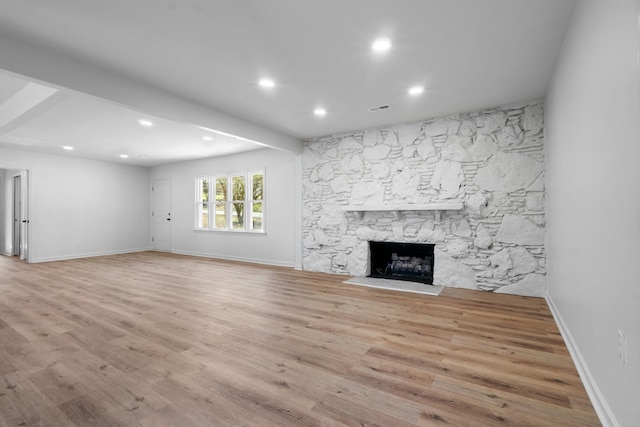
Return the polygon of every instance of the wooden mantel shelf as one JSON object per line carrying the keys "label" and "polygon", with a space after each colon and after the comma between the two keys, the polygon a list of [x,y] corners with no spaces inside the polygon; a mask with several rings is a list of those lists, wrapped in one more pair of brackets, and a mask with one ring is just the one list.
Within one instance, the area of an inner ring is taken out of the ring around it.
{"label": "wooden mantel shelf", "polygon": [[354,212],[362,219],[365,212],[393,212],[396,219],[400,219],[402,211],[434,211],[437,220],[441,220],[441,211],[458,211],[464,208],[464,201],[452,201],[450,202],[439,202],[423,204],[408,204],[386,205],[348,205],[343,207],[342,210],[348,212]]}

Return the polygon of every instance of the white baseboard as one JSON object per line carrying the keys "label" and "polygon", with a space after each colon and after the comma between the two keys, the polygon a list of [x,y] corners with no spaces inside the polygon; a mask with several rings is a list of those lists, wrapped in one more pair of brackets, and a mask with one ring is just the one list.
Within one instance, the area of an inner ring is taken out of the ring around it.
{"label": "white baseboard", "polygon": [[571,334],[548,292],[545,298],[572,358],[584,386],[594,408],[601,422],[604,427],[620,427],[605,398],[601,392]]}
{"label": "white baseboard", "polygon": [[87,253],[74,254],[59,256],[50,257],[34,258],[29,261],[31,263],[37,263],[59,261],[74,259],[86,258],[102,256],[114,255],[147,251],[154,250],[150,247],[145,248],[138,248],[121,250],[113,251],[106,251]]}
{"label": "white baseboard", "polygon": [[259,264],[266,265],[286,267],[295,267],[295,262],[286,262],[271,260],[231,256],[220,254],[203,253],[197,252],[176,250],[172,250],[171,253],[179,254],[184,255],[226,260],[246,262]]}

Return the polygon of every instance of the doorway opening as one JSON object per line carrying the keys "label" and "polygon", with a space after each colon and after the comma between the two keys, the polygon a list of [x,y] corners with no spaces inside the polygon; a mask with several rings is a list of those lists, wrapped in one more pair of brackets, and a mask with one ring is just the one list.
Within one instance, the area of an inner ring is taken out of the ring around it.
{"label": "doorway opening", "polygon": [[0,250],[2,254],[10,256],[16,256],[23,260],[29,261],[29,219],[28,196],[28,184],[29,174],[27,170],[9,169],[0,169]]}

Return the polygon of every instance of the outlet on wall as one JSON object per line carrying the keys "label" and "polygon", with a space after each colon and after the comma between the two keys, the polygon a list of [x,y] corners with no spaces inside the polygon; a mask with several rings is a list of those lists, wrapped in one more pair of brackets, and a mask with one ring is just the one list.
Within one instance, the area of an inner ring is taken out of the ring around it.
{"label": "outlet on wall", "polygon": [[617,350],[618,356],[622,363],[626,363],[626,339],[624,333],[620,330],[618,330],[618,343]]}

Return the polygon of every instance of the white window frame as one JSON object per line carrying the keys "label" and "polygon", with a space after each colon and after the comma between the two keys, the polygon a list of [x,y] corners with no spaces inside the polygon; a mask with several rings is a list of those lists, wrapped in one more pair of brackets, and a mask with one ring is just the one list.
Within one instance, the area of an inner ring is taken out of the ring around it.
{"label": "white window frame", "polygon": [[[266,185],[266,174],[264,169],[241,172],[203,175],[196,176],[195,183],[196,187],[195,206],[195,230],[201,231],[229,232],[234,233],[257,233],[262,234],[266,233],[266,223],[265,219],[266,205],[265,189]],[[207,226],[203,227],[201,222],[204,202],[202,201],[201,188],[201,183],[206,180],[209,186],[207,221]],[[244,200],[233,200],[233,177],[243,176],[245,187]],[[244,208],[243,223],[241,228],[233,228],[233,215],[234,203],[244,203]],[[262,203],[262,227],[259,229],[253,229],[253,206],[258,203]],[[223,202],[216,202],[216,184],[218,179],[226,179],[226,200]],[[262,175],[262,199],[253,200],[253,177],[256,175]],[[225,207],[225,227],[216,227],[216,206],[223,203]]]}
{"label": "white window frame", "polygon": [[[247,202],[246,204],[248,215],[245,215],[248,230],[254,232],[264,232],[265,228],[265,209],[266,203],[265,199],[266,177],[264,170],[259,170],[255,171],[247,172],[248,191],[246,193],[246,198]],[[253,210],[254,204],[258,204],[258,203],[262,205],[262,210],[261,214],[262,222],[261,221],[262,227],[256,230],[253,229]],[[262,199],[253,199],[252,197],[254,192],[253,183],[253,177],[256,175],[262,175]]]}
{"label": "white window frame", "polygon": [[211,181],[208,182],[209,188],[209,195],[207,201],[203,201],[202,198],[201,183],[210,179],[208,176],[200,176],[196,178],[195,215],[195,229],[206,229],[209,227],[203,227],[201,221],[203,217],[204,205],[207,204],[207,222],[209,219],[209,214],[211,207]]}

